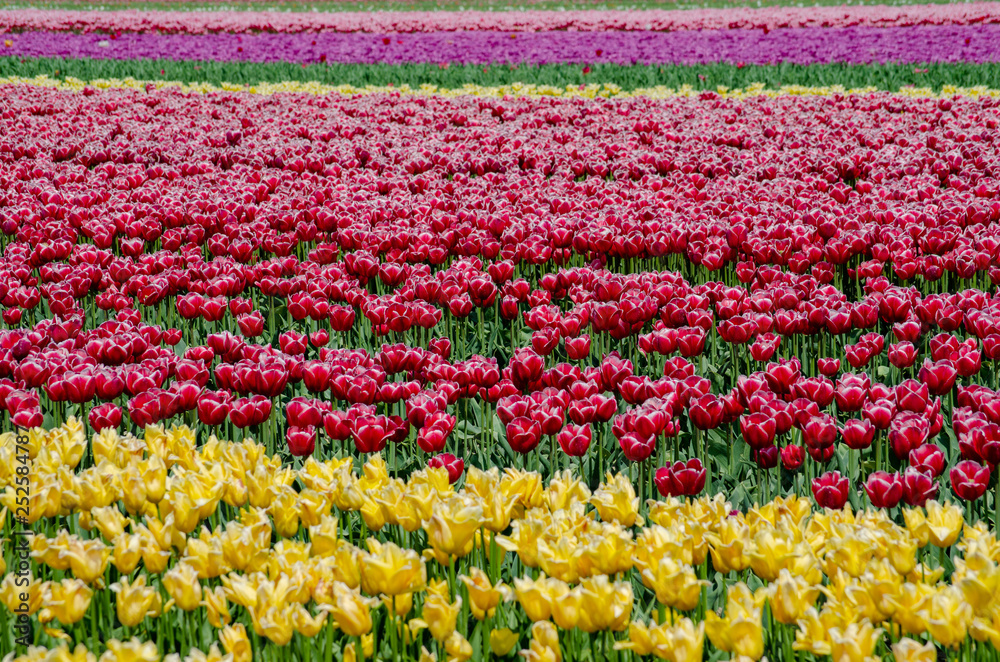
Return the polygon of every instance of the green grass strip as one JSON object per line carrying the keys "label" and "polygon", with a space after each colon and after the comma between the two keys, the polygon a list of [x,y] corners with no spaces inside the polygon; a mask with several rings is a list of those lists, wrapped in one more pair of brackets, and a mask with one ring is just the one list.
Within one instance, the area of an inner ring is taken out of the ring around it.
{"label": "green grass strip", "polygon": [[1,57],[0,76],[34,77],[42,74],[59,79],[70,77],[86,80],[133,77],[141,80],[249,84],[289,81],[313,81],[333,85],[409,85],[413,87],[430,84],[445,88],[454,88],[469,84],[488,86],[508,85],[517,82],[540,85],[615,84],[626,90],[660,85],[675,88],[688,84],[696,89],[742,88],[758,82],[775,89],[783,85],[869,87],[895,91],[907,85],[938,90],[945,86],[1000,88],[1000,63],[981,64],[875,65],[822,64],[810,65],[737,66],[732,64],[647,66],[592,65],[588,74],[578,65],[507,66],[452,65],[444,69],[435,64],[373,65],[351,64],[319,64],[305,66],[289,63],[202,62],[159,60],[110,60]]}

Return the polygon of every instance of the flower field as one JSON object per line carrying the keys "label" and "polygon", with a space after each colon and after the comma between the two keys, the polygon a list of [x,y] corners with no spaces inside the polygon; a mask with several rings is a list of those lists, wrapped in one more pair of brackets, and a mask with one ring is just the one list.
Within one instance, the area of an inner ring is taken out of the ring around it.
{"label": "flower field", "polygon": [[0,656],[7,662],[604,661],[996,660],[1000,654],[1000,74],[1000,3],[946,5],[479,12],[304,12],[81,9],[0,9],[0,527]]}

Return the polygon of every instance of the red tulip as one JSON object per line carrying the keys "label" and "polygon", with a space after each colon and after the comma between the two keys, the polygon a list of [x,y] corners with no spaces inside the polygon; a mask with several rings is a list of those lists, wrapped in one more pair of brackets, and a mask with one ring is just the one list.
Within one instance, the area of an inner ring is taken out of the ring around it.
{"label": "red tulip", "polygon": [[943,473],[946,463],[946,459],[944,454],[938,446],[926,443],[910,451],[908,459],[910,466],[924,473],[928,473],[935,478],[939,476]]}
{"label": "red tulip", "polygon": [[933,363],[926,359],[918,374],[920,381],[927,386],[928,390],[931,395],[943,395],[951,391],[958,376],[958,372],[950,360],[945,359]]}
{"label": "red tulip", "polygon": [[890,363],[894,366],[901,369],[910,367],[914,364],[917,355],[916,348],[909,342],[904,341],[890,346],[888,356]]}
{"label": "red tulip", "polygon": [[846,445],[850,448],[856,450],[863,450],[871,446],[874,438],[875,426],[868,420],[851,419],[845,423],[841,430],[841,434]]}
{"label": "red tulip", "polygon": [[449,483],[454,484],[460,478],[464,471],[465,467],[464,461],[449,453],[442,453],[429,459],[428,463],[428,467],[435,468],[443,468],[447,471]]}
{"label": "red tulip", "polygon": [[309,426],[302,427],[294,426],[289,426],[286,432],[286,439],[290,453],[294,456],[299,457],[310,455],[314,452],[316,439],[316,431],[315,427]]}
{"label": "red tulip", "polygon": [[769,446],[752,451],[752,460],[762,469],[770,470],[777,466],[780,454],[777,446]]}
{"label": "red tulip", "polygon": [[672,496],[696,496],[703,490],[706,482],[707,472],[698,458],[692,458],[686,462],[678,461],[667,467],[662,467],[657,470],[654,478],[654,482],[660,494],[665,497]]}
{"label": "red tulip", "polygon": [[207,426],[213,427],[221,425],[229,415],[231,398],[226,393],[208,391],[201,395],[197,403],[197,409],[199,421],[203,424]]}
{"label": "red tulip", "polygon": [[567,356],[571,361],[579,361],[588,357],[591,350],[591,339],[590,335],[583,335],[573,338],[565,338],[564,342]]}
{"label": "red tulip", "polygon": [[974,501],[981,497],[988,488],[991,471],[988,466],[983,466],[973,460],[965,460],[960,462],[950,471],[949,476],[953,492],[961,499],[967,501]]}
{"label": "red tulip", "polygon": [[542,432],[538,423],[524,416],[519,416],[506,425],[506,434],[508,443],[513,450],[518,453],[525,454],[534,449],[538,444],[541,438]]}
{"label": "red tulip", "polygon": [[790,444],[781,449],[780,456],[783,468],[788,471],[795,471],[801,468],[805,459],[805,453],[801,446]]}
{"label": "red tulip", "polygon": [[832,509],[842,509],[847,502],[849,494],[850,484],[848,478],[842,476],[838,471],[830,471],[811,481],[812,491],[817,504],[821,507]]}
{"label": "red tulip", "polygon": [[639,433],[632,432],[625,434],[619,438],[619,443],[624,453],[626,459],[632,462],[641,462],[649,458],[655,449],[656,441],[656,437],[642,437]]}
{"label": "red tulip", "polygon": [[841,363],[839,359],[831,358],[821,358],[817,360],[817,367],[819,372],[824,376],[830,378],[834,376],[839,372]]}
{"label": "red tulip", "polygon": [[912,507],[923,507],[927,500],[934,498],[938,494],[939,486],[930,475],[922,472],[909,466],[903,473],[903,499],[906,504]]}
{"label": "red tulip", "polygon": [[873,506],[880,508],[892,508],[896,506],[903,496],[904,488],[902,479],[898,473],[889,474],[883,471],[878,471],[871,474],[864,486]]}
{"label": "red tulip", "polygon": [[557,436],[557,440],[561,448],[566,455],[573,457],[583,457],[587,452],[592,440],[592,434],[590,424],[580,425],[566,424]]}

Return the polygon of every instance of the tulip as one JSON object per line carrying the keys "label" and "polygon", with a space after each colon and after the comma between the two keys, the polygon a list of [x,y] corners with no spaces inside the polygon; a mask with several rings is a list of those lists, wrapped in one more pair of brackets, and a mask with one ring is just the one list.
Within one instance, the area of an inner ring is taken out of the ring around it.
{"label": "tulip", "polygon": [[909,452],[909,462],[910,466],[924,473],[928,473],[935,478],[943,473],[946,463],[946,459],[943,453],[939,447],[933,444],[925,444]]}
{"label": "tulip", "polygon": [[591,339],[590,335],[583,335],[573,338],[565,338],[564,342],[567,356],[571,361],[581,361],[589,356],[591,349]]}
{"label": "tulip", "polygon": [[286,439],[290,454],[297,457],[303,457],[312,454],[315,448],[316,436],[316,429],[312,426],[299,427],[295,426],[288,426],[286,433]]}
{"label": "tulip", "polygon": [[870,421],[866,420],[852,419],[845,423],[841,431],[844,442],[849,448],[856,450],[863,450],[871,446],[874,438],[875,428]]}
{"label": "tulip", "polygon": [[96,432],[100,432],[106,428],[117,429],[121,426],[123,412],[117,405],[110,403],[104,403],[92,408],[88,414],[88,421],[92,429]]}
{"label": "tulip", "polygon": [[813,480],[811,485],[813,494],[817,504],[821,507],[837,510],[843,508],[848,499],[850,486],[848,478],[842,476],[838,471],[830,471]]}
{"label": "tulip", "polygon": [[951,391],[958,376],[958,372],[950,360],[946,359],[931,363],[930,359],[925,361],[918,374],[920,381],[927,386],[928,390],[931,395],[943,395]]}
{"label": "tulip", "polygon": [[753,449],[758,449],[773,445],[776,432],[776,424],[774,418],[762,413],[756,413],[740,417],[740,429],[745,441]]}
{"label": "tulip", "polygon": [[454,484],[461,476],[465,468],[464,460],[448,453],[442,453],[429,459],[428,466],[432,468],[444,468],[447,472],[450,485]]}
{"label": "tulip", "polygon": [[839,359],[831,358],[821,358],[817,360],[817,367],[819,372],[824,376],[830,378],[834,376],[839,372],[841,363]]}
{"label": "tulip", "polygon": [[780,455],[782,464],[785,470],[790,471],[795,471],[802,467],[805,457],[805,453],[801,446],[790,444],[781,449]]}
{"label": "tulip", "polygon": [[526,417],[522,416],[516,418],[506,425],[507,441],[513,451],[522,454],[526,454],[535,448],[538,444],[541,438],[542,433],[540,425],[536,422]]}
{"label": "tulip", "polygon": [[656,436],[645,437],[636,432],[623,434],[619,439],[619,443],[627,460],[631,462],[641,462],[647,459],[653,454],[656,444]]}
{"label": "tulip", "polygon": [[914,363],[917,355],[915,347],[909,342],[901,342],[890,346],[888,356],[890,363],[894,366],[901,369],[911,367]]}
{"label": "tulip", "polygon": [[919,507],[923,506],[928,499],[932,499],[937,495],[939,488],[938,484],[934,482],[933,477],[909,466],[903,473],[903,500],[908,506]]}
{"label": "tulip", "polygon": [[874,506],[878,508],[891,508],[896,506],[903,496],[903,484],[902,479],[898,473],[891,474],[881,471],[876,471],[870,475],[864,486],[865,490]]}
{"label": "tulip", "polygon": [[561,448],[566,455],[573,457],[581,457],[586,454],[590,446],[592,439],[592,434],[590,424],[580,425],[567,424],[559,432],[557,436],[557,440]]}
{"label": "tulip", "polygon": [[719,398],[710,394],[706,394],[692,401],[689,406],[689,416],[693,424],[700,430],[708,430],[715,429],[721,424],[725,408],[724,402]]}
{"label": "tulip", "polygon": [[964,460],[956,464],[949,473],[952,490],[960,499],[967,501],[974,501],[981,497],[988,488],[991,471],[988,466],[983,466],[972,460]]}
{"label": "tulip", "polygon": [[759,449],[752,452],[752,460],[762,469],[769,470],[777,466],[779,460],[780,452],[776,445]]}
{"label": "tulip", "polygon": [[835,421],[830,415],[820,415],[810,419],[802,429],[803,440],[807,448],[820,450],[832,447],[836,441],[837,435],[837,430]]}
{"label": "tulip", "polygon": [[698,458],[693,458],[685,462],[679,461],[670,466],[657,469],[654,480],[657,490],[664,496],[696,496],[704,489],[707,473],[701,462]]}

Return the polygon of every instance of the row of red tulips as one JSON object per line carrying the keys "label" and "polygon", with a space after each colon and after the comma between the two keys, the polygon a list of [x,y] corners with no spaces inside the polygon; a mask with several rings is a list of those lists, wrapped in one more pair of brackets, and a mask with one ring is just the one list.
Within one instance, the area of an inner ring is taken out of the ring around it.
{"label": "row of red tulips", "polygon": [[[297,455],[391,451],[393,472],[429,455],[458,479],[465,462],[585,466],[592,481],[611,466],[634,464],[645,489],[691,496],[715,481],[813,492],[819,503],[833,506],[865,493],[874,505],[919,504],[936,494],[946,474],[957,497],[980,499],[1000,454],[1000,405],[993,362],[1000,354],[1000,301],[984,290],[1000,279],[995,129],[1000,110],[990,99],[933,100],[877,95],[820,98],[563,100],[184,95],[174,91],[69,93],[13,86],[2,122],[14,138],[0,145],[0,229],[4,234],[0,295],[6,329],[0,333],[0,401],[14,425],[34,428],[80,414],[97,430],[183,421],[264,439]],[[829,128],[820,138],[812,129],[818,118]]]}

